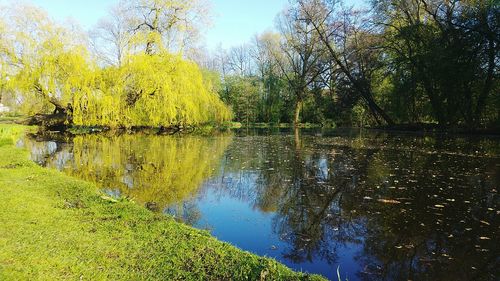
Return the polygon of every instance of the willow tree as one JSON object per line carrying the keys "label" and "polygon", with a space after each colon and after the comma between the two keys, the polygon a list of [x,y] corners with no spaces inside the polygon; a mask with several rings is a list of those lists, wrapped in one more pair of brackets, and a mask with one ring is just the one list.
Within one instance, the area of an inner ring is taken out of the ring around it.
{"label": "willow tree", "polygon": [[[120,61],[123,57],[123,61],[118,67],[108,67],[100,69],[86,48],[86,38],[75,30],[55,23],[41,10],[28,6],[13,7],[2,9],[7,15],[3,17],[5,24],[0,24],[0,30],[6,31],[0,35],[1,85],[20,104],[24,112],[30,114],[51,112],[51,115],[42,119],[48,126],[73,125],[119,127],[132,127],[136,126],[159,127],[194,125],[211,122],[216,123],[231,119],[231,113],[214,92],[213,88],[195,63],[185,60],[179,55],[172,55],[164,47],[164,19],[167,8],[177,9],[168,1],[151,1],[154,11],[158,12],[158,30],[150,33],[145,32],[146,41],[142,41],[152,51],[134,53],[132,49],[116,58]],[[138,40],[140,36],[136,37],[131,35],[130,39]],[[155,36],[162,36],[156,42]]]}
{"label": "willow tree", "polygon": [[6,76],[5,91],[11,95],[29,113],[46,113],[50,111],[59,114],[70,122],[72,109],[71,105],[78,92],[89,91],[93,80],[93,68],[86,51],[82,39],[75,30],[63,27],[50,20],[44,12],[36,8],[28,6],[5,8],[6,13],[4,31],[4,46],[1,50],[2,64],[2,76]]}
{"label": "willow tree", "polygon": [[193,0],[189,1],[179,0],[128,0],[121,3],[125,12],[125,16],[129,27],[129,32],[133,35],[135,46],[139,48],[143,47],[146,53],[151,54],[156,53],[160,50],[165,49],[171,52],[184,52],[188,49],[194,47],[198,42],[200,35],[200,31],[209,24],[210,18],[210,6],[206,0]]}
{"label": "willow tree", "polygon": [[100,80],[102,92],[96,91],[84,95],[75,106],[75,125],[95,125],[117,127],[133,127],[137,126],[164,127],[191,125],[213,122],[217,123],[231,119],[231,112],[219,99],[210,83],[210,79],[206,79],[196,64],[183,58],[185,49],[192,47],[208,18],[208,6],[205,1],[151,0],[131,0],[122,2],[112,10],[112,17],[101,22],[98,27],[98,36],[112,56],[108,60],[112,66],[101,71]]}
{"label": "willow tree", "polygon": [[5,85],[7,81],[7,66],[9,63],[9,58],[11,57],[10,53],[11,53],[10,47],[5,37],[6,31],[6,26],[4,22],[0,19],[0,104],[2,101],[3,93]]}
{"label": "willow tree", "polygon": [[138,54],[130,57],[122,67],[103,70],[100,76],[103,91],[90,91],[75,101],[74,112],[74,121],[76,125],[95,126],[128,127],[166,127],[196,125],[213,122],[218,123],[232,119],[231,112],[222,102],[203,78],[202,72],[195,63],[185,60],[181,57],[164,52],[156,55]]}

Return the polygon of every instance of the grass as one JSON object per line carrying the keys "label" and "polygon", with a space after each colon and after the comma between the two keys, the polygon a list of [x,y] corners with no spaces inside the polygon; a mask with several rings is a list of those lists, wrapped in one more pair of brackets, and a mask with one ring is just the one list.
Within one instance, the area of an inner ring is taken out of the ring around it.
{"label": "grass", "polygon": [[28,160],[28,152],[14,146],[15,141],[28,127],[0,123],[0,280],[181,280],[324,280],[319,276],[294,272],[272,259],[261,257],[240,250],[229,244],[217,240],[204,231],[198,230],[177,222],[167,216],[152,213],[130,201],[111,199],[102,194],[95,185],[67,176],[60,172],[40,167]]}

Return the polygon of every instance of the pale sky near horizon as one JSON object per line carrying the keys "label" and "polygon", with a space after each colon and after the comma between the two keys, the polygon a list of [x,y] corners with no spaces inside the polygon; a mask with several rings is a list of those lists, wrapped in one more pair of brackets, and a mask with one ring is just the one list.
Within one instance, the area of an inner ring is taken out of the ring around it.
{"label": "pale sky near horizon", "polygon": [[[227,48],[243,44],[249,41],[256,34],[272,29],[274,25],[276,15],[284,9],[288,4],[288,0],[211,0],[212,4],[212,12],[214,17],[212,26],[204,32],[204,40],[208,49],[213,49],[220,44],[222,47]],[[57,21],[64,21],[69,18],[80,24],[84,30],[89,30],[97,23],[99,19],[105,17],[109,8],[118,2],[117,0],[24,0],[27,4],[31,3],[44,9],[49,15],[49,16]],[[0,4],[11,4],[16,2],[9,0],[0,0]]]}

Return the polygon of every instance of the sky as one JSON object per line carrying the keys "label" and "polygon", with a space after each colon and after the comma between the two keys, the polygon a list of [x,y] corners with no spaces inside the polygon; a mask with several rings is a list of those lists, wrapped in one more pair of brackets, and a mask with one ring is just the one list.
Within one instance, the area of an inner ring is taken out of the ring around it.
{"label": "sky", "polygon": [[[224,48],[240,45],[249,41],[254,35],[273,28],[276,15],[284,9],[288,4],[288,0],[211,0],[212,4],[212,10],[214,17],[212,27],[206,31],[204,35],[206,44],[209,49],[213,49],[220,45]],[[85,30],[89,30],[97,23],[100,18],[105,17],[109,7],[118,2],[118,0],[25,0],[24,2],[31,3],[42,8],[54,19],[58,21],[63,21],[69,18],[79,23]],[[1,4],[12,3],[16,1],[0,0]]]}

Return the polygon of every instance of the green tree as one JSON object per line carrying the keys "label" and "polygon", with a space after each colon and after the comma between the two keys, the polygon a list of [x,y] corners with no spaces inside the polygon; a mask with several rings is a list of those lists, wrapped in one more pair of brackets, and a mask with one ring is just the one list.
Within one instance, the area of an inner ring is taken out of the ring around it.
{"label": "green tree", "polygon": [[280,53],[275,53],[276,59],[290,90],[293,95],[295,104],[293,121],[296,127],[300,122],[300,114],[305,100],[311,93],[311,87],[325,70],[324,66],[321,62],[325,54],[325,50],[320,43],[321,39],[314,30],[314,27],[310,21],[303,20],[306,16],[300,8],[292,7],[278,16],[277,23],[281,35],[280,42]]}
{"label": "green tree", "polygon": [[466,125],[470,127],[476,127],[490,120],[498,120],[498,105],[498,95],[493,95],[499,90],[498,75],[499,44],[498,35],[500,31],[498,5],[493,1],[421,1],[373,1],[374,8],[378,10],[377,22],[383,29],[385,46],[388,62],[388,71],[394,84],[390,101],[398,107],[402,107],[401,103],[406,103],[410,106],[402,111],[403,119],[413,121],[436,121],[441,125]]}
{"label": "green tree", "polygon": [[304,16],[302,20],[311,24],[316,34],[329,54],[329,58],[337,69],[336,74],[339,85],[345,85],[345,88],[357,95],[365,102],[375,120],[380,125],[383,121],[389,125],[393,125],[394,121],[378,104],[374,97],[372,79],[373,72],[378,68],[377,50],[372,42],[378,39],[374,34],[370,32],[369,19],[362,13],[346,7],[340,1],[322,0],[298,0],[297,4]]}

